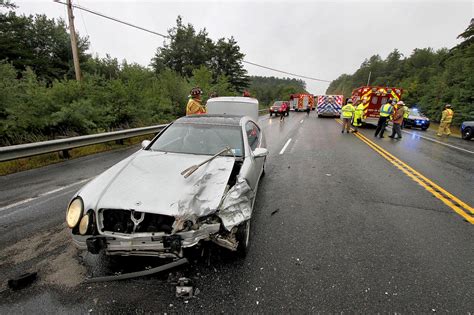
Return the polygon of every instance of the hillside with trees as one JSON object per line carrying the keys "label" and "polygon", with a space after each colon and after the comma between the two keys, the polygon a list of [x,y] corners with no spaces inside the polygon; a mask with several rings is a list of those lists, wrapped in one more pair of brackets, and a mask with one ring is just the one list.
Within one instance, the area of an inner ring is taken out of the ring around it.
{"label": "hillside with trees", "polygon": [[8,0],[0,0],[0,146],[48,140],[59,137],[81,135],[165,123],[184,115],[190,89],[195,86],[200,86],[204,92],[203,101],[214,91],[219,95],[240,95],[244,89],[249,89],[265,106],[278,99],[287,99],[290,93],[304,91],[304,82],[300,80],[257,77],[249,77],[242,64],[244,56],[234,38],[211,40],[205,29],[198,31],[190,24],[184,24],[181,17],[177,17],[176,26],[168,31],[169,41],[162,47],[158,48],[148,67],[119,60],[108,55],[103,58],[89,54],[89,38],[77,34],[83,79],[79,83],[75,79],[69,36],[65,21],[58,19],[50,19],[44,15],[28,16],[15,14],[16,5]]}
{"label": "hillside with trees", "polygon": [[436,51],[430,48],[414,49],[410,56],[405,57],[396,48],[384,60],[378,55],[373,56],[363,62],[359,69],[352,74],[343,74],[329,84],[326,94],[343,94],[348,98],[351,94],[352,90],[360,86],[366,85],[369,74],[371,72],[370,85],[396,86],[404,89],[403,100],[410,105],[415,105],[431,119],[439,120],[445,103],[451,103],[455,112],[454,123],[458,124],[465,120],[474,120],[474,114],[474,24],[472,20],[469,26],[458,38],[463,39],[461,43],[450,49],[443,48]]}
{"label": "hillside with trees", "polygon": [[250,76],[250,85],[249,90],[252,96],[256,97],[262,105],[271,105],[274,101],[279,100],[289,100],[290,94],[301,93],[307,93],[306,89],[306,85],[304,81],[299,79],[269,77],[254,76]]}

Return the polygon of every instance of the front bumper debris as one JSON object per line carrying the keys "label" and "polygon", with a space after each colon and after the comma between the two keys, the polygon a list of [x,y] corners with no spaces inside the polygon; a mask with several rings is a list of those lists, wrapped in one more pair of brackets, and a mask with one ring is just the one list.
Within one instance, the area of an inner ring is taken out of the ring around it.
{"label": "front bumper debris", "polygon": [[202,224],[198,230],[192,230],[173,234],[157,233],[141,233],[131,234],[105,233],[102,235],[92,237],[72,234],[74,244],[80,249],[86,249],[92,253],[97,253],[104,249],[107,255],[142,256],[155,256],[165,258],[171,258],[180,257],[181,249],[195,246],[202,240],[210,240],[211,236],[219,232],[220,228],[220,223],[215,223],[211,224]]}
{"label": "front bumper debris", "polygon": [[111,281],[123,280],[150,275],[165,271],[171,269],[188,263],[188,261],[185,257],[176,261],[157,267],[142,271],[123,274],[111,276],[98,277],[86,279],[85,282],[88,283],[102,282]]}

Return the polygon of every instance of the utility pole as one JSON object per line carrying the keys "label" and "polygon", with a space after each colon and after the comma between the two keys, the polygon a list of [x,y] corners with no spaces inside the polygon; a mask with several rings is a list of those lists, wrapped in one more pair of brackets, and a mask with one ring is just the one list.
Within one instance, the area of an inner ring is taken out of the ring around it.
{"label": "utility pole", "polygon": [[73,57],[74,66],[75,70],[76,80],[79,81],[81,80],[81,73],[79,61],[79,56],[78,51],[76,34],[74,24],[74,19],[71,0],[67,0],[67,10],[68,14],[69,26],[71,45]]}

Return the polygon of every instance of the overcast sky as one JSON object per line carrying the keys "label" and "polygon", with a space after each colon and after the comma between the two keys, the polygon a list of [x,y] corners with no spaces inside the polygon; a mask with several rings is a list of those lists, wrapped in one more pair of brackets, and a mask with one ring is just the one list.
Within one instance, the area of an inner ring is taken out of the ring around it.
{"label": "overcast sky", "polygon": [[[137,25],[165,34],[169,28],[173,27],[177,16],[181,15],[185,23],[191,23],[198,29],[206,28],[211,38],[215,40],[222,37],[234,37],[248,61],[298,74],[329,80],[336,79],[341,73],[353,73],[366,58],[378,53],[384,58],[396,47],[407,57],[414,48],[430,47],[434,48],[451,47],[460,41],[455,38],[466,28],[474,15],[473,1],[422,1],[418,0],[408,1],[303,1],[199,1],[121,0],[73,0],[74,3]],[[148,66],[157,48],[163,44],[163,38],[113,22],[80,10],[75,10],[75,26],[80,35],[89,35],[91,53],[104,57],[107,52],[113,57]],[[50,17],[60,17],[67,20],[65,7],[50,0],[13,0],[19,7],[18,12],[29,14],[43,13]],[[249,65],[244,65],[250,75],[276,76],[280,77],[284,75]],[[329,84],[306,80],[308,91],[316,94],[323,94]]]}

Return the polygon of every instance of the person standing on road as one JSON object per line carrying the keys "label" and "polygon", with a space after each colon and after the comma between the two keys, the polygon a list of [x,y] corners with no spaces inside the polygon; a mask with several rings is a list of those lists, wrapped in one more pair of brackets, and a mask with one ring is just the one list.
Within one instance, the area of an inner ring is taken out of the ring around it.
{"label": "person standing on road", "polygon": [[191,97],[186,107],[186,115],[202,114],[206,114],[206,110],[204,106],[202,106],[201,101],[202,90],[198,87],[196,87],[191,90],[190,95],[191,93]]}
{"label": "person standing on road", "polygon": [[406,122],[409,117],[410,111],[408,106],[407,105],[403,105],[404,114],[403,117],[403,121],[401,127],[402,130],[405,126]]}
{"label": "person standing on road", "polygon": [[354,105],[353,107],[352,103],[352,99],[348,99],[347,104],[342,107],[341,110],[342,118],[343,122],[342,131],[340,132],[344,133],[345,128],[347,132],[349,134],[351,121],[355,111]]}
{"label": "person standing on road", "polygon": [[306,113],[308,117],[309,115],[311,110],[311,106],[309,103],[306,108]]}
{"label": "person standing on road", "polygon": [[365,107],[364,106],[361,100],[360,100],[356,103],[357,105],[354,112],[353,124],[354,128],[354,132],[358,132],[358,126],[359,128],[362,124],[362,119]]}
{"label": "person standing on road", "polygon": [[393,114],[394,110],[393,106],[391,104],[391,100],[389,100],[386,104],[382,105],[379,111],[380,113],[376,131],[374,136],[376,137],[380,134],[380,138],[384,138],[383,133],[384,135],[385,128],[388,121],[389,117]]}
{"label": "person standing on road", "polygon": [[402,139],[401,128],[401,124],[403,123],[404,113],[404,102],[400,100],[397,104],[397,108],[393,115],[393,119],[392,134],[388,137],[395,139],[395,133],[398,137],[398,139]]}
{"label": "person standing on road", "polygon": [[454,113],[452,109],[450,104],[446,104],[445,106],[445,110],[443,110],[441,119],[437,134],[437,136],[441,136],[445,133],[448,137],[451,134],[450,127],[453,117]]}
{"label": "person standing on road", "polygon": [[280,113],[280,121],[284,121],[286,113],[287,113],[287,106],[286,102],[283,102],[281,106]]}

